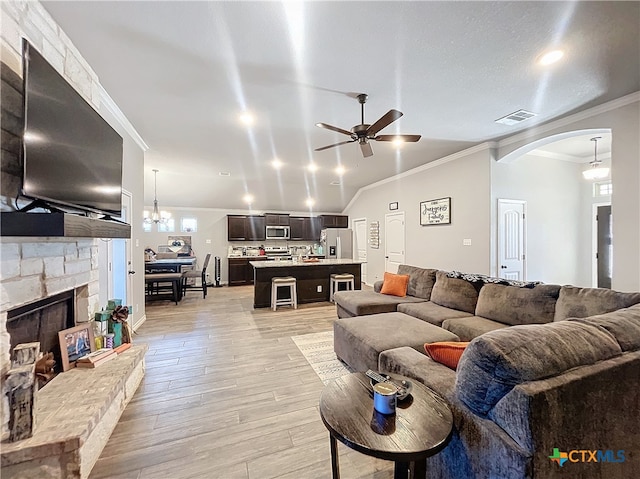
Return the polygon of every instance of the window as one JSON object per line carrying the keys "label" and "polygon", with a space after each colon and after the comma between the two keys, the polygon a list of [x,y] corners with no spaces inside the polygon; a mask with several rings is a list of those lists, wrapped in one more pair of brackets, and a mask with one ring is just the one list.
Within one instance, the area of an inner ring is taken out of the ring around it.
{"label": "window", "polygon": [[606,182],[594,183],[594,187],[593,196],[595,197],[612,196],[612,185],[611,181]]}
{"label": "window", "polygon": [[148,223],[143,221],[143,231],[146,232],[150,232],[152,231],[152,227],[153,223]]}
{"label": "window", "polygon": [[162,223],[158,223],[158,232],[175,232],[175,219],[173,218],[169,218],[166,222],[165,224]]}
{"label": "window", "polygon": [[192,232],[197,232],[197,218],[181,218],[181,232],[191,233]]}

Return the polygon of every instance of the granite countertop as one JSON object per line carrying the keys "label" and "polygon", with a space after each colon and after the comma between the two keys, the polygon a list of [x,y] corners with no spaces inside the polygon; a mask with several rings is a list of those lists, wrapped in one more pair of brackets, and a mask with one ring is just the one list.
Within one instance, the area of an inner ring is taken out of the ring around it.
{"label": "granite countertop", "polygon": [[270,261],[250,262],[250,264],[256,268],[286,267],[309,267],[327,265],[350,265],[367,263],[365,261],[350,259],[322,259],[312,262],[300,262],[287,260],[275,261]]}
{"label": "granite countertop", "polygon": [[227,258],[230,259],[250,259],[265,258],[265,255],[228,255]]}

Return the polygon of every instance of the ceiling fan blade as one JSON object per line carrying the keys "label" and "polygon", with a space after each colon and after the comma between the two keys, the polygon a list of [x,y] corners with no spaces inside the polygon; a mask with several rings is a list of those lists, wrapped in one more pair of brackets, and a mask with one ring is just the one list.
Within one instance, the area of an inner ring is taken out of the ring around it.
{"label": "ceiling fan blade", "polygon": [[350,141],[346,141],[330,145],[318,148],[317,148],[313,151],[321,151],[338,146],[354,142],[355,140],[348,140]]}
{"label": "ceiling fan blade", "polygon": [[360,142],[360,145],[362,153],[364,157],[369,157],[373,155],[373,153],[371,145],[367,142]]}
{"label": "ceiling fan blade", "polygon": [[367,129],[367,136],[370,137],[375,136],[379,131],[383,129],[394,121],[400,118],[404,114],[397,110],[390,110]]}
{"label": "ceiling fan blade", "polygon": [[316,126],[343,134],[348,135],[346,136],[351,136],[354,134],[351,132],[343,129],[324,123],[316,123]]}
{"label": "ceiling fan blade", "polygon": [[398,135],[379,135],[374,138],[377,141],[396,141],[396,140],[404,142],[415,142],[420,141],[421,135],[404,135],[400,134]]}

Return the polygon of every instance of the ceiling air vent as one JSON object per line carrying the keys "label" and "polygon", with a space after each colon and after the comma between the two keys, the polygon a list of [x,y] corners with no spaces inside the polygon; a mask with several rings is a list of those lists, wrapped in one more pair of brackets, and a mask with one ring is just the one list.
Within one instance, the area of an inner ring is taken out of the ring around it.
{"label": "ceiling air vent", "polygon": [[228,172],[219,172],[219,176],[226,177],[228,177],[232,175]]}
{"label": "ceiling air vent", "polygon": [[513,125],[538,115],[535,113],[520,109],[495,121],[497,123],[508,125]]}
{"label": "ceiling air vent", "polygon": [[341,184],[341,182],[337,180],[330,182],[330,185],[335,186],[340,186]]}

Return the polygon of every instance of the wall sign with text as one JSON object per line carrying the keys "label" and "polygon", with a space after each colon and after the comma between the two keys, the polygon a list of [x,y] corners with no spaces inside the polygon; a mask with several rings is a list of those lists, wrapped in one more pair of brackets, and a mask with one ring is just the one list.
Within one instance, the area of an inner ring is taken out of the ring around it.
{"label": "wall sign with text", "polygon": [[426,201],[420,203],[420,224],[424,225],[451,224],[451,197],[442,198]]}

